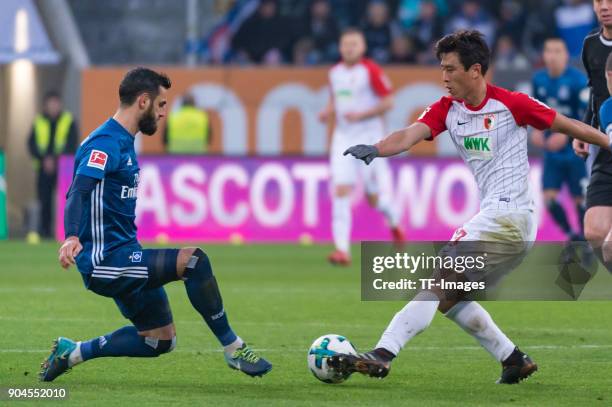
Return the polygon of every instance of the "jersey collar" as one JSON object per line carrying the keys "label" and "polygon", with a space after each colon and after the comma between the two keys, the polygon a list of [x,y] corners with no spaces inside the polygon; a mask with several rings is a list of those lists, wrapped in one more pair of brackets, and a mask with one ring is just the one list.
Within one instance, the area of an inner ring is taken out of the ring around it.
{"label": "jersey collar", "polygon": [[603,45],[608,46],[612,46],[612,40],[606,39],[603,34],[603,28],[602,28],[599,33],[599,38]]}
{"label": "jersey collar", "polygon": [[488,101],[490,98],[492,89],[490,84],[487,83],[487,88],[485,97],[481,103],[477,106],[473,106],[468,104],[463,100],[461,100],[461,101],[466,108],[472,111],[478,111],[482,109]]}
{"label": "jersey collar", "polygon": [[129,136],[130,139],[132,139],[135,137],[131,135],[128,130],[124,128],[121,124],[112,117],[109,120],[110,123],[119,130],[122,136]]}

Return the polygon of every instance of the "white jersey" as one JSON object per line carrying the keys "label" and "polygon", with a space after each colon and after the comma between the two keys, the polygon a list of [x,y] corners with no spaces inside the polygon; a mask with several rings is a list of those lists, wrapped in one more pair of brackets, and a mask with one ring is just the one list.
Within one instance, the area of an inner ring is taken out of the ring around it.
{"label": "white jersey", "polygon": [[472,171],[478,185],[481,202],[481,209],[514,210],[534,210],[534,203],[529,186],[529,166],[527,150],[527,125],[543,130],[550,127],[557,113],[544,104],[522,93],[511,91],[487,84],[487,95],[479,107],[468,106],[464,101],[449,97],[444,97],[426,109],[418,120],[430,127],[433,139],[446,129],[463,159]]}
{"label": "white jersey", "polygon": [[352,66],[348,66],[343,63],[336,64],[329,72],[330,89],[336,115],[335,132],[333,137],[345,137],[358,142],[375,142],[384,136],[385,131],[383,118],[378,116],[356,122],[348,122],[345,117],[345,113],[356,113],[368,110],[379,104],[381,99],[391,93],[390,83],[380,67],[369,59],[363,59],[358,63]]}

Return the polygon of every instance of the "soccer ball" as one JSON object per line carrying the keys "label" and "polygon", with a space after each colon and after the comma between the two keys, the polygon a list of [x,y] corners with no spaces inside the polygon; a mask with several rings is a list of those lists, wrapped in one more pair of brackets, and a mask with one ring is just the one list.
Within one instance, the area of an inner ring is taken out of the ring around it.
{"label": "soccer ball", "polygon": [[316,378],[326,383],[335,384],[345,381],[350,375],[343,375],[328,367],[327,362],[327,358],[338,353],[347,354],[357,354],[356,349],[346,337],[335,334],[327,334],[316,339],[311,346],[307,356],[308,366],[310,370]]}

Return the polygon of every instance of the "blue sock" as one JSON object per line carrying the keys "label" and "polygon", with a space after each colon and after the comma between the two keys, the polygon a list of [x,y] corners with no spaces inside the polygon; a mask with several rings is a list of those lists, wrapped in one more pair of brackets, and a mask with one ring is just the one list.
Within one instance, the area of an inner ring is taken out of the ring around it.
{"label": "blue sock", "polygon": [[584,235],[584,221],[586,209],[584,205],[585,204],[576,204],[577,213],[580,223],[581,230],[581,234]]}
{"label": "blue sock", "polygon": [[102,357],[118,357],[122,356],[139,357],[156,357],[163,353],[171,351],[174,347],[175,340],[159,340],[155,338],[149,338],[138,335],[137,327],[131,326],[126,326],[109,334],[81,343],[81,354],[84,361],[91,359]]}
{"label": "blue sock", "polygon": [[546,204],[548,210],[557,224],[563,231],[566,235],[570,235],[571,231],[570,225],[569,225],[565,211],[562,207],[557,200],[549,200]]}
{"label": "blue sock", "polygon": [[217,282],[213,274],[209,258],[201,249],[196,249],[185,270],[185,286],[190,301],[192,305],[201,315],[222,346],[226,346],[234,342],[238,338],[230,326],[223,305]]}

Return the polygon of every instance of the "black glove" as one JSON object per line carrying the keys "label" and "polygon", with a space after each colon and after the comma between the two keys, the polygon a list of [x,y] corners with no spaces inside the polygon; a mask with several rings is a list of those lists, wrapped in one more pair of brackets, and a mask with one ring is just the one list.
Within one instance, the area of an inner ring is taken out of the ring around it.
{"label": "black glove", "polygon": [[342,154],[345,156],[349,154],[356,158],[363,160],[366,164],[370,164],[374,158],[378,157],[378,151],[376,147],[372,145],[368,145],[360,144],[361,145],[356,145],[349,148]]}

